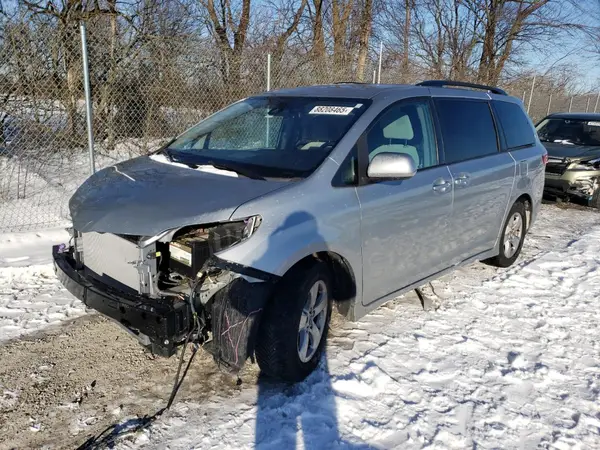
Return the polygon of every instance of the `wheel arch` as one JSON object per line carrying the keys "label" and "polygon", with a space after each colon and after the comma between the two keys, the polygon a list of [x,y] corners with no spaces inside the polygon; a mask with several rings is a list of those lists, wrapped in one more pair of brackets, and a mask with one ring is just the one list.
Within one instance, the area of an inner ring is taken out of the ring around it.
{"label": "wheel arch", "polygon": [[356,277],[351,265],[348,260],[338,253],[331,251],[325,250],[306,255],[290,266],[286,273],[297,270],[303,266],[313,264],[318,261],[324,262],[329,267],[332,284],[332,296],[335,306],[340,314],[351,320],[354,318],[353,309],[357,296],[357,282]]}
{"label": "wheel arch", "polygon": [[526,231],[528,231],[531,224],[533,203],[532,198],[529,194],[523,193],[517,198],[513,204],[519,203],[523,203],[525,208],[526,216]]}
{"label": "wheel arch", "polygon": [[499,227],[497,236],[493,251],[496,255],[500,253],[501,238],[503,230],[508,219],[508,215],[515,204],[520,203],[524,204],[526,216],[525,219],[526,224],[525,230],[528,231],[532,221],[533,208],[532,197],[527,193],[522,193],[512,201],[512,203],[509,203]]}

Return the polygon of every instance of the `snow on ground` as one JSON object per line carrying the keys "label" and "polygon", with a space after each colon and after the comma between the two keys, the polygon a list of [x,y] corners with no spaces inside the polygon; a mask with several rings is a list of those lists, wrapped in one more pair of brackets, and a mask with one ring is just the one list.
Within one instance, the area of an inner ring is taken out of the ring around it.
{"label": "snow on ground", "polygon": [[0,342],[18,337],[84,314],[85,306],[69,294],[56,279],[51,261],[51,248],[54,244],[68,241],[68,234],[63,228],[34,233],[8,233],[0,235]]}
{"label": "snow on ground", "polygon": [[[600,341],[598,337],[600,281],[600,215],[591,211],[567,210],[545,205],[527,240],[518,265],[505,271],[478,264],[467,266],[433,284],[442,304],[438,311],[423,313],[413,295],[390,303],[355,323],[336,321],[320,369],[299,385],[287,386],[265,382],[243,385],[240,393],[212,398],[209,402],[176,402],[171,410],[146,430],[120,439],[117,447],[130,449],[249,448],[279,449],[296,448],[511,448],[600,449]],[[0,340],[37,330],[84,312],[84,308],[56,283],[50,262],[50,245],[65,239],[64,231],[56,230],[49,233],[0,235]],[[122,417],[121,428],[136,424],[136,417]],[[15,402],[13,393],[4,392],[3,403]]]}
{"label": "snow on ground", "polygon": [[[396,302],[378,309],[357,323],[344,323],[332,329],[327,353],[319,370],[298,386],[288,387],[264,382],[244,390],[240,396],[227,400],[217,399],[207,404],[177,403],[169,415],[132,440],[119,443],[122,448],[188,449],[193,448],[256,448],[275,449],[298,448],[448,448],[583,449],[600,448],[600,341],[598,337],[600,280],[600,226],[596,226],[566,248],[543,253],[507,271],[494,271],[490,279],[472,279],[468,289],[456,289],[457,280],[474,271],[468,269],[434,285],[443,302],[438,311],[424,314],[416,305]],[[541,238],[554,230],[541,230]]]}

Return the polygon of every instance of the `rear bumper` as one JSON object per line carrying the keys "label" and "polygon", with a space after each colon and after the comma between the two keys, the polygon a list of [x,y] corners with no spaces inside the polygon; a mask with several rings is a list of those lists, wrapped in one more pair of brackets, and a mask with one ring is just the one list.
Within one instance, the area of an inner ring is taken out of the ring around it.
{"label": "rear bumper", "polygon": [[185,301],[175,300],[155,299],[141,295],[126,293],[118,291],[85,276],[82,271],[76,269],[75,261],[70,252],[61,250],[63,247],[57,245],[52,248],[55,272],[59,280],[70,293],[80,300],[87,306],[116,321],[137,337],[142,344],[161,356],[171,356],[175,351],[176,345],[185,339],[186,334],[190,331],[192,317],[190,307]]}

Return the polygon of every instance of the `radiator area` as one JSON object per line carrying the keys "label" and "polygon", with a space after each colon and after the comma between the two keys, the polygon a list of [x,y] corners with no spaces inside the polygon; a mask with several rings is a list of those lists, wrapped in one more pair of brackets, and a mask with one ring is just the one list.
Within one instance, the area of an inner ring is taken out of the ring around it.
{"label": "radiator area", "polygon": [[[142,262],[148,264],[144,257],[146,252],[139,248],[135,243],[113,234],[91,232],[83,233],[81,237],[83,264],[87,268],[92,271],[106,281],[113,280],[134,290],[140,292],[141,276],[137,266]],[[156,274],[156,266],[155,262],[150,262],[150,267],[144,267],[147,272],[149,268],[152,276]]]}

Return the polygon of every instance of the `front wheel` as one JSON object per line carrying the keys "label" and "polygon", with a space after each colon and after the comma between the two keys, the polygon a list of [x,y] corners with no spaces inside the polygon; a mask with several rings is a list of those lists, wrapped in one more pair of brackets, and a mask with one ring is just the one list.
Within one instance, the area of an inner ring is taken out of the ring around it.
{"label": "front wheel", "polygon": [[316,262],[309,265],[302,265],[293,269],[280,280],[273,298],[262,317],[256,348],[256,358],[262,372],[271,377],[291,382],[302,381],[317,367],[325,345],[331,312],[331,282],[327,265],[322,262]]}
{"label": "front wheel", "polygon": [[526,231],[526,211],[523,203],[519,202],[514,204],[509,213],[501,234],[499,253],[497,256],[485,261],[487,263],[494,266],[503,268],[511,266],[517,259],[521,251]]}

